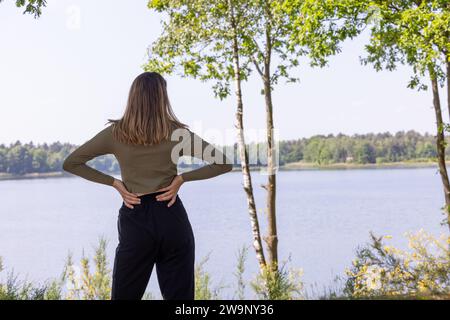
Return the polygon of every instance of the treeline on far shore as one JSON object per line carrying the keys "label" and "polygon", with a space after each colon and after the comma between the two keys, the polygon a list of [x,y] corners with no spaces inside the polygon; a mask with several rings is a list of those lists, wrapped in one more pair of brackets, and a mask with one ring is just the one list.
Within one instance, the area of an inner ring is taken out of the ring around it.
{"label": "treeline on far shore", "polygon": [[[362,164],[391,163],[406,161],[415,161],[434,160],[437,155],[434,135],[420,133],[413,131],[400,131],[394,134],[390,133],[343,135],[318,135],[307,138],[279,142],[279,161],[280,165],[298,162],[303,162],[324,165],[339,163]],[[78,146],[72,144],[59,142],[38,144],[17,141],[8,146],[0,143],[0,173],[19,175],[34,173],[62,172],[62,163],[69,153]],[[99,170],[110,173],[120,173],[120,166],[113,155],[106,155],[91,160],[88,164]],[[264,152],[256,154],[250,152],[250,163],[256,166],[265,165]],[[233,148],[237,151],[237,145],[226,147],[230,153],[236,155],[235,164],[239,166],[238,152],[231,153]],[[251,144],[247,146],[251,151],[255,146],[264,148],[264,144]],[[180,166],[188,166],[185,161]],[[253,155],[258,159],[252,159]]]}

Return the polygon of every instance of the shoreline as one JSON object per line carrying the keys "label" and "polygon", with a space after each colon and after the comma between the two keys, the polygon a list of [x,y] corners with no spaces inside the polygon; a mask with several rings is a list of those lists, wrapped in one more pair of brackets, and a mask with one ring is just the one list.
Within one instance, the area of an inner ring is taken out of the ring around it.
{"label": "shoreline", "polygon": [[[402,169],[425,168],[430,168],[437,167],[437,163],[433,161],[413,162],[404,161],[402,162],[392,162],[376,164],[367,164],[345,163],[337,163],[322,165],[312,163],[308,163],[300,162],[290,163],[280,167],[280,170],[343,170],[366,169]],[[446,163],[450,166],[450,161]]]}
{"label": "shoreline", "polygon": [[[430,168],[437,167],[437,163],[431,161],[429,162],[396,162],[377,164],[365,164],[343,163],[338,163],[325,165],[321,165],[312,163],[305,163],[301,162],[289,163],[279,167],[279,171],[290,171],[313,170],[344,170],[367,169],[403,169],[426,168]],[[57,172],[37,173],[30,173],[22,175],[16,175],[4,173],[0,173],[0,181],[5,180],[43,179],[50,178],[73,177],[71,175],[62,171]],[[266,167],[250,167],[250,171],[257,171]],[[240,167],[234,167],[232,171],[241,171]],[[120,173],[109,173],[112,175],[120,175]],[[446,163],[450,166],[450,161]]]}
{"label": "shoreline", "polygon": [[22,175],[16,175],[4,173],[0,173],[0,181],[5,180],[13,180],[36,179],[53,178],[64,177],[68,177],[68,175],[63,172],[47,172],[45,173],[30,173]]}

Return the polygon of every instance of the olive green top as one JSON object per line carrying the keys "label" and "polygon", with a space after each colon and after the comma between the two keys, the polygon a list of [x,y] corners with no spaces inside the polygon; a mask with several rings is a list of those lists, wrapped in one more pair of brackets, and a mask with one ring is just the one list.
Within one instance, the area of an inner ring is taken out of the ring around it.
{"label": "olive green top", "polygon": [[184,181],[200,180],[214,177],[232,170],[232,162],[218,149],[188,129],[177,129],[171,139],[165,140],[156,145],[134,145],[120,142],[113,138],[111,124],[75,150],[67,157],[63,164],[63,170],[91,181],[107,185],[112,185],[114,180],[112,176],[103,173],[87,165],[86,162],[96,157],[107,154],[113,154],[118,161],[121,171],[122,180],[129,192],[136,193],[150,193],[169,185],[177,173],[177,164],[180,156],[188,156],[202,160],[209,163],[198,168],[181,174]]}

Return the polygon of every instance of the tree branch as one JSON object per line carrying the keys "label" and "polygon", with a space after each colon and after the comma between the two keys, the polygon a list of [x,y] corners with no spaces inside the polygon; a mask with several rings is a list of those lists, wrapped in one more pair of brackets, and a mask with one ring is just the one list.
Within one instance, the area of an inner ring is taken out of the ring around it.
{"label": "tree branch", "polygon": [[254,64],[257,71],[260,75],[261,76],[262,76],[263,78],[264,74],[260,67],[259,66],[259,65],[254,56],[251,56],[251,59]]}

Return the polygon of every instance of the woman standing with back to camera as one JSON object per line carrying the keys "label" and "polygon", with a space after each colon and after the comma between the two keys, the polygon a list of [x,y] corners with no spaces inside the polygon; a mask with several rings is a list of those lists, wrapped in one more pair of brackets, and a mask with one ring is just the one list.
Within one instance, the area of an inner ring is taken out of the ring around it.
{"label": "woman standing with back to camera", "polygon": [[[108,120],[109,125],[88,141],[71,153],[64,162],[63,169],[88,180],[114,187],[121,195],[123,202],[119,211],[118,222],[119,243],[116,250],[113,271],[111,299],[142,299],[155,264],[157,276],[163,300],[194,300],[194,271],[195,241],[191,225],[182,202],[177,193],[184,182],[211,178],[229,171],[233,168],[230,160],[219,150],[188,129],[187,125],[180,122],[173,113],[168,98],[166,80],[157,72],[145,72],[137,77],[132,84],[125,112],[120,120]],[[88,166],[86,162],[98,156],[113,153],[119,162],[123,182]],[[177,174],[177,164],[179,156],[188,156],[200,159],[210,163],[192,171]]]}

